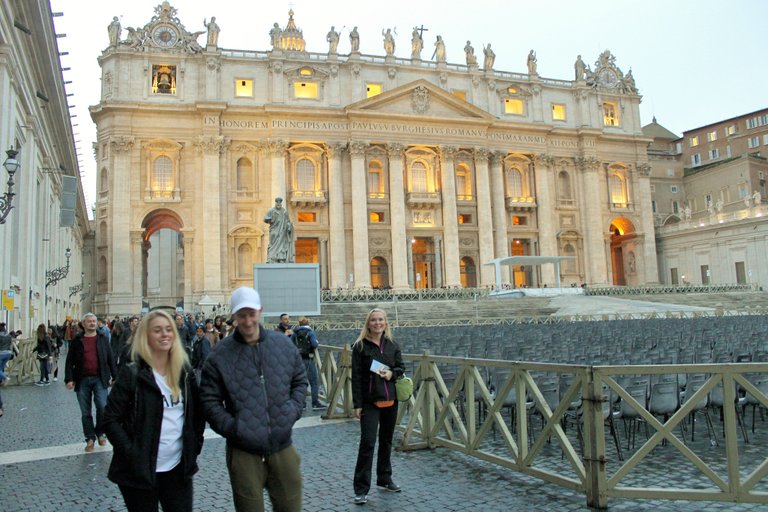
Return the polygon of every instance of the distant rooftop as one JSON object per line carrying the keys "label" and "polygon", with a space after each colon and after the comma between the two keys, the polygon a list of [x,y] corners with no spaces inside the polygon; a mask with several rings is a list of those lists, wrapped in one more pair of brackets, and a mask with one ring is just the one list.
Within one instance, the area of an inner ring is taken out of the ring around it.
{"label": "distant rooftop", "polygon": [[680,137],[663,126],[658,123],[655,116],[654,116],[651,123],[642,127],[642,131],[645,136],[656,139],[673,140],[680,138]]}

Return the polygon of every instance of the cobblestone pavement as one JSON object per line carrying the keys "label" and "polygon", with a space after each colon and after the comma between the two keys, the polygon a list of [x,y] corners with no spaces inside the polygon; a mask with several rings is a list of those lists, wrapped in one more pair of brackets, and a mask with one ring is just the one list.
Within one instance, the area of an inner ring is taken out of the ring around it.
{"label": "cobblestone pavement", "polygon": [[[404,490],[396,495],[372,489],[366,509],[352,504],[352,475],[359,432],[356,421],[321,421],[316,413],[310,413],[298,423],[294,437],[301,458],[304,478],[304,511],[372,510],[377,511],[555,511],[562,512],[589,510],[582,495],[446,449],[393,453],[394,477]],[[0,420],[0,501],[4,508],[16,511],[125,511],[117,487],[105,478],[112,453],[108,446],[89,454],[84,453],[78,408],[74,394],[59,381],[47,387],[11,386],[2,389],[5,414]],[[209,432],[199,461],[201,469],[195,479],[195,509],[203,511],[232,511],[233,507],[224,457],[224,440]],[[645,501],[609,499],[610,510],[633,511],[768,510],[768,506],[655,500]],[[764,456],[766,437],[754,439],[753,447]],[[663,468],[665,448],[660,448],[652,466]],[[767,429],[758,414],[758,429]],[[676,477],[681,482],[686,481],[685,472]],[[554,448],[554,460],[560,459],[558,449]]]}

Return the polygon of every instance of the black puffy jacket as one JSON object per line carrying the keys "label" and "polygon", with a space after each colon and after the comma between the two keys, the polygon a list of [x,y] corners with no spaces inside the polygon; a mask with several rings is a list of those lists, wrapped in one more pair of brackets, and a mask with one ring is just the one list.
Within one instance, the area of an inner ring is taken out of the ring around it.
{"label": "black puffy jacket", "polygon": [[212,429],[227,439],[229,444],[247,452],[262,455],[270,455],[290,446],[293,425],[301,416],[306,397],[307,382],[304,364],[297,349],[288,337],[280,333],[267,330],[260,324],[259,339],[255,345],[247,344],[238,330],[218,343],[204,363],[201,382],[201,397],[206,417]]}
{"label": "black puffy jacket", "polygon": [[[156,383],[152,370],[144,361],[124,365],[110,393],[103,416],[103,428],[114,449],[112,461],[107,476],[115,484],[144,489],[153,489],[156,485],[156,462],[164,410],[163,397]],[[180,379],[184,408],[184,422],[182,430],[182,463],[184,478],[191,478],[198,470],[196,459],[202,448],[205,424],[195,377],[193,371],[184,371]]]}
{"label": "black puffy jacket", "polygon": [[[384,336],[379,346],[366,339],[352,347],[352,385],[353,403],[355,408],[362,408],[363,403],[373,403],[379,401],[396,400],[395,380],[406,372],[400,348],[397,343]],[[374,359],[388,366],[394,373],[393,377],[388,381],[370,370],[371,364]]]}

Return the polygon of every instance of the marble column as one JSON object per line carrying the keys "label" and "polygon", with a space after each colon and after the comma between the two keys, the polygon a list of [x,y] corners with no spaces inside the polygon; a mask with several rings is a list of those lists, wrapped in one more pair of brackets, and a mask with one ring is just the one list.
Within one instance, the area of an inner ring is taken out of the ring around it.
{"label": "marble column", "polygon": [[603,226],[602,211],[600,198],[604,196],[600,192],[600,182],[598,173],[600,168],[600,161],[594,157],[578,157],[577,163],[582,173],[585,203],[584,213],[585,239],[585,250],[584,255],[586,274],[586,282],[590,284],[607,284],[607,257],[605,245],[605,235],[608,231],[608,226]]}
{"label": "marble column", "polygon": [[[555,204],[553,171],[554,159],[548,155],[539,154],[534,156],[534,172],[536,191],[537,214],[539,233],[538,237],[539,245],[539,256],[559,256],[556,234]],[[549,286],[555,286],[557,281],[555,274],[555,265],[540,265],[541,282],[537,283],[539,287],[545,284]]]}
{"label": "marble column", "polygon": [[[509,256],[509,247],[507,231],[507,214],[505,200],[505,192],[503,170],[503,158],[507,155],[503,152],[493,152],[491,156],[491,198],[493,211],[494,244],[495,254],[495,258],[501,258]],[[502,284],[509,284],[509,266],[503,266],[501,271],[502,277]]]}
{"label": "marble column", "polygon": [[351,160],[352,221],[353,235],[353,259],[354,285],[355,289],[367,290],[371,288],[370,281],[370,265],[368,233],[367,178],[367,171],[365,163],[365,152],[368,146],[365,142],[356,141],[349,144],[349,148]]}
{"label": "marble column", "polygon": [[653,220],[653,213],[650,206],[652,200],[650,180],[651,167],[647,162],[637,163],[635,177],[635,211],[642,211],[640,230],[643,236],[642,247],[642,259],[637,256],[638,276],[642,283],[658,283],[659,279],[657,255],[655,243],[655,230]]}
{"label": "marble column", "polygon": [[445,260],[445,287],[461,287],[459,256],[458,215],[457,211],[454,161],[455,147],[440,147],[442,205]]}
{"label": "marble column", "polygon": [[183,278],[184,286],[184,292],[185,308],[191,307],[193,284],[193,276],[197,275],[195,263],[194,246],[195,230],[182,229],[183,241],[184,265],[184,274]]}
{"label": "marble column", "polygon": [[443,249],[443,245],[442,240],[440,236],[433,236],[434,253],[435,257],[434,266],[434,288],[440,288],[443,286],[442,265],[442,259],[441,254]]}
{"label": "marble column", "polygon": [[328,287],[332,289],[342,287],[346,283],[347,277],[346,250],[346,237],[344,203],[344,194],[342,174],[342,156],[347,144],[342,142],[335,144],[329,144],[326,148],[326,152],[329,162],[329,196],[328,200],[329,218],[329,240],[331,261],[330,266]]}
{"label": "marble column", "polygon": [[[142,299],[145,293],[146,288],[147,268],[146,262],[147,254],[145,249],[144,230],[130,230],[130,244],[132,265],[131,267],[134,295],[135,298]],[[148,239],[145,244],[149,244]]]}
{"label": "marble column", "polygon": [[113,174],[114,188],[111,194],[111,211],[109,217],[111,221],[110,232],[109,262],[111,276],[108,287],[107,294],[109,301],[108,309],[115,311],[127,311],[136,305],[136,297],[140,296],[140,291],[134,288],[133,276],[125,270],[133,268],[131,244],[131,190],[131,163],[134,138],[126,136],[112,138],[110,142],[113,159]]}
{"label": "marble column", "polygon": [[[227,144],[223,136],[202,136],[199,140],[199,149],[202,154],[202,179],[199,203],[202,221],[200,225],[205,227],[201,234],[202,240],[202,249],[200,254],[202,263],[202,295],[220,296],[223,292],[222,279],[222,263],[221,208],[220,204],[222,177],[225,173],[221,173],[221,152]],[[185,270],[190,257],[195,257],[185,253]],[[192,289],[185,289],[185,294],[190,296]]]}
{"label": "marble column", "polygon": [[414,277],[413,254],[413,249],[412,245],[409,240],[406,245],[407,269],[407,279],[409,287],[415,288]]}
{"label": "marble column", "polygon": [[319,238],[320,249],[319,252],[320,276],[320,283],[321,289],[329,288],[328,279],[328,238]]}
{"label": "marble column", "polygon": [[488,162],[490,152],[484,148],[479,148],[474,151],[475,163],[478,236],[479,248],[479,257],[480,261],[476,262],[476,266],[479,270],[480,278],[480,286],[492,285],[495,281],[494,268],[486,263],[493,259],[494,255],[492,220],[491,197]]}
{"label": "marble column", "polygon": [[406,229],[408,223],[405,217],[405,196],[403,178],[403,156],[406,146],[401,144],[388,144],[387,149],[389,160],[389,182],[392,259],[391,263],[393,280],[392,286],[395,291],[402,291],[414,288],[411,277],[413,272],[409,272],[409,262],[412,263],[412,255],[410,255],[410,243],[407,238]]}
{"label": "marble column", "polygon": [[286,180],[285,157],[285,153],[288,147],[288,143],[281,140],[270,140],[267,147],[269,151],[271,172],[271,183],[270,187],[271,193],[271,197],[269,202],[271,205],[276,197],[280,197],[284,199],[283,205],[287,205],[289,201],[286,195]]}

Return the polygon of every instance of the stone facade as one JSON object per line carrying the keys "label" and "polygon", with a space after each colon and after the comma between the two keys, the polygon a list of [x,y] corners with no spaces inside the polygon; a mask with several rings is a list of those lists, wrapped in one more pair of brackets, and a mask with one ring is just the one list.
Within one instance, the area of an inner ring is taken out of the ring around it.
{"label": "stone facade", "polygon": [[[229,50],[212,45],[201,47],[167,2],[156,8],[155,16],[128,39],[109,46],[100,57],[103,87],[100,103],[90,108],[98,129],[99,197],[96,208],[96,307],[100,312],[125,313],[138,310],[148,293],[147,240],[160,229],[179,232],[179,271],[177,295],[189,306],[205,296],[224,303],[233,287],[252,283],[252,264],[266,261],[268,227],[262,219],[276,197],[284,197],[295,228],[297,262],[319,262],[323,287],[392,288],[491,286],[494,280],[490,259],[510,255],[569,255],[577,258],[560,269],[563,284],[642,284],[658,281],[646,144],[640,127],[639,96],[630,72],[624,75],[607,49],[577,80],[561,80],[416,58],[341,53],[334,44],[328,53],[310,53],[291,11],[287,27],[271,29],[273,47],[267,51]],[[504,281],[517,286],[554,285],[552,267],[515,269]]]}

